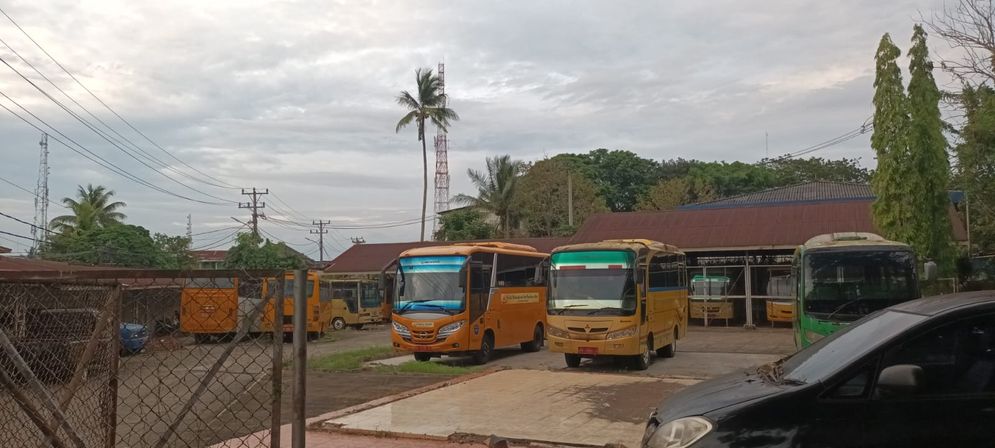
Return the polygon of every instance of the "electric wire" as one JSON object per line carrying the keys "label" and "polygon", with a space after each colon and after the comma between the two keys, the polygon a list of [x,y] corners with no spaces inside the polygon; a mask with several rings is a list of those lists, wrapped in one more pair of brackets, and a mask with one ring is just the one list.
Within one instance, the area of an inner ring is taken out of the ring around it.
{"label": "electric wire", "polygon": [[112,114],[133,131],[140,135],[148,142],[173,159],[190,169],[208,178],[226,186],[225,188],[240,189],[241,187],[232,184],[219,179],[199,170],[171,153],[133,125],[93,92],[84,84],[70,71],[53,56],[11,17],[7,12],[0,8],[0,14],[2,14],[43,53],[75,82]]}
{"label": "electric wire", "polygon": [[[164,172],[159,170],[137,156],[131,151],[123,147],[105,133],[70,109],[15,68],[0,56],[0,63],[2,63],[13,71],[29,84],[75,119],[113,146],[122,152],[159,175],[179,185],[198,193],[224,202],[211,204],[214,205],[225,205],[237,202],[210,194],[188,185],[170,176]],[[4,94],[4,97],[17,104],[12,98]]]}
{"label": "electric wire", "polygon": [[53,231],[39,226],[34,224],[18,218],[7,214],[3,212],[0,212],[0,216],[2,216],[18,222],[29,226],[35,229],[41,230],[48,233],[57,233]]}
{"label": "electric wire", "polygon": [[[153,190],[182,199],[208,205],[228,205],[221,203],[205,201],[193,198],[164,189],[129,173],[116,165],[108,161],[66,135],[40,118],[0,90],[0,96],[4,97],[33,118],[49,128],[50,132],[43,129],[0,102],[0,108],[6,110],[38,131],[49,134],[49,137],[81,156],[112,172]],[[78,147],[78,149],[53,135],[52,131]]]}

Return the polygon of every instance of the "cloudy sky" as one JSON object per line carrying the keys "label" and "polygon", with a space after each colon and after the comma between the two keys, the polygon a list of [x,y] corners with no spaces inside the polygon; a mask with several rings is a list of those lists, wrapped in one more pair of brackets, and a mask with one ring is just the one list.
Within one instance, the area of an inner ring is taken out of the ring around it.
{"label": "cloudy sky", "polygon": [[[269,188],[266,214],[285,221],[332,220],[336,228],[410,222],[420,214],[421,156],[413,127],[395,135],[394,126],[403,113],[392,100],[399,90],[414,88],[414,69],[445,61],[450,105],[463,117],[451,130],[452,193],[471,192],[465,170],[482,167],[485,156],[505,153],[528,161],[563,152],[584,152],[600,147],[632,150],[647,158],[757,161],[765,156],[764,133],[768,133],[771,156],[794,151],[855,129],[872,114],[873,54],[881,34],[887,31],[906,50],[914,21],[942,4],[934,0],[882,2],[853,1],[677,2],[610,1],[419,2],[239,1],[9,0],[0,6],[83,84],[169,154],[132,131],[77,84],[5,18],[0,15],[0,57],[110,138],[104,139],[64,111],[5,65],[0,65],[0,91],[53,127],[48,129],[1,95],[0,102],[54,135],[59,132],[133,176],[175,194],[215,204],[194,202],[156,191],[95,164],[50,139],[50,188],[53,201],[71,194],[77,184],[108,185],[127,206],[128,221],[162,233],[183,234],[190,213],[195,235],[195,246],[224,248],[226,238],[248,215],[233,203],[245,199],[229,186]],[[0,178],[32,190],[36,182],[39,131],[0,108]],[[349,244],[349,237],[361,236],[370,242],[414,240],[418,238],[418,224],[381,229],[336,229],[326,243],[333,256]],[[34,215],[32,195],[0,180],[0,211],[30,221]],[[317,250],[304,229],[263,220],[263,230],[317,257]],[[824,157],[858,157],[869,168],[875,164],[866,135],[813,154]],[[115,131],[109,131],[30,68],[16,52]],[[0,230],[28,236],[28,226],[0,216]],[[170,166],[169,170],[113,146],[108,139],[136,153],[134,146]],[[0,244],[23,251],[28,243],[0,233]],[[950,52],[943,42],[931,41],[935,54]],[[207,179],[168,154],[224,183]],[[50,218],[65,211],[53,205]]]}

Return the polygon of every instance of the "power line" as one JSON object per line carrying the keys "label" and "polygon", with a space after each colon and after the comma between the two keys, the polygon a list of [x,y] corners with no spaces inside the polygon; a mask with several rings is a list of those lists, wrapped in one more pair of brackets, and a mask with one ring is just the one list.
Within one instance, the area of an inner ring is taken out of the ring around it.
{"label": "power line", "polygon": [[33,118],[78,147],[78,149],[51,134],[0,102],[0,107],[26,123],[40,132],[49,133],[49,137],[85,158],[110,171],[146,187],[165,194],[190,201],[210,205],[228,205],[222,203],[210,202],[192,198],[165,189],[129,173],[116,165],[108,161],[66,135],[53,126],[49,124],[1,91],[0,96],[4,97]]}
{"label": "power line", "polygon": [[34,224],[18,218],[7,214],[3,212],[0,212],[0,216],[2,216],[18,222],[29,226],[33,229],[40,230],[47,233],[57,233],[46,228],[41,227]]}
{"label": "power line", "polygon": [[198,236],[225,231],[242,228],[244,226],[231,226],[229,227],[222,228],[201,232],[195,233],[191,233],[190,237],[191,236]]}
{"label": "power line", "polygon": [[33,238],[13,233],[0,230],[0,234],[2,234],[14,237],[20,238],[34,242],[33,241],[35,240]]}
{"label": "power line", "polygon": [[[193,191],[212,198],[230,203],[236,202],[210,194],[188,185],[174,178],[154,167],[144,160],[135,155],[133,151],[121,146],[118,142],[70,109],[39,86],[28,78],[4,59],[0,57],[0,63],[2,63],[13,71],[29,84],[75,119],[111,145],[122,152],[159,175],[177,184]],[[9,100],[13,101],[9,96],[4,95]],[[215,205],[226,205],[224,203]]]}
{"label": "power line", "polygon": [[223,181],[199,170],[171,153],[153,140],[118,113],[94,93],[71,72],[56,59],[29,34],[8,14],[0,7],[0,12],[43,53],[76,83],[110,112],[133,131],[140,135],[148,142],[173,159],[190,169],[210,179],[223,184],[222,188],[226,188],[239,189],[239,187]]}
{"label": "power line", "polygon": [[[221,188],[230,188],[210,182],[176,169],[143,149],[104,121],[66,92],[4,40],[0,37],[0,44],[2,44],[29,67],[74,104],[122,140],[131,145],[129,146],[142,154],[148,159],[155,162],[163,168],[198,182]],[[115,139],[113,139],[118,143],[125,144]]]}
{"label": "power line", "polygon": [[328,230],[324,227],[332,222],[328,220],[313,220],[311,224],[318,227],[318,229],[310,229],[309,232],[311,234],[317,234],[319,239],[318,241],[319,253],[319,262],[324,262],[324,235],[328,233]]}
{"label": "power line", "polygon": [[863,122],[861,126],[831,139],[791,152],[785,154],[770,161],[777,161],[784,160],[804,155],[842,143],[850,140],[868,132],[873,131],[873,122],[872,124],[873,115]]}
{"label": "power line", "polygon": [[[36,198],[40,197],[36,193],[14,182],[4,178],[0,176],[0,182],[3,182],[25,192],[31,195]],[[57,205],[64,208],[68,208],[63,204],[54,202],[49,199],[49,204],[53,205]]]}
{"label": "power line", "polygon": [[254,236],[258,238],[259,234],[258,223],[258,219],[260,215],[259,210],[265,208],[266,206],[265,202],[260,203],[258,197],[269,194],[269,190],[259,191],[254,187],[249,192],[247,188],[240,191],[242,195],[250,196],[251,202],[244,203],[240,202],[238,204],[238,209],[251,209],[251,225]]}

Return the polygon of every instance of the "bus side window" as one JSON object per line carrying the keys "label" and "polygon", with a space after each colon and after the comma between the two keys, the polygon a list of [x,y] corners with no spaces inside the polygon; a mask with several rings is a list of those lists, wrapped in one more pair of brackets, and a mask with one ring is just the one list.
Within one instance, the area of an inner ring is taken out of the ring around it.
{"label": "bus side window", "polygon": [[530,257],[524,256],[499,254],[497,258],[497,287],[522,287],[539,286],[536,282],[536,271],[541,268],[542,259],[537,257]]}
{"label": "bus side window", "polygon": [[658,291],[679,289],[682,285],[682,277],[681,272],[682,268],[682,264],[678,255],[668,254],[662,254],[652,258],[650,266],[649,281],[649,287],[651,291]]}
{"label": "bus side window", "polygon": [[329,302],[332,298],[332,287],[330,283],[321,282],[323,283],[319,283],[319,300],[322,302]]}

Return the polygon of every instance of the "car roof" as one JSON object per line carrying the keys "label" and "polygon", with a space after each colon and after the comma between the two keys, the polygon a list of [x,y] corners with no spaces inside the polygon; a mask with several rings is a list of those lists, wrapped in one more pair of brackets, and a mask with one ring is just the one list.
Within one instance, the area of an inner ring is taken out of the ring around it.
{"label": "car roof", "polygon": [[995,308],[995,291],[989,290],[984,291],[975,291],[936,296],[909,301],[891,307],[891,310],[927,316],[932,316],[958,310],[964,308],[976,307],[981,308]]}

